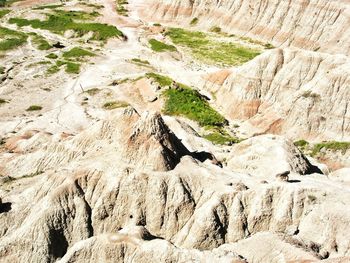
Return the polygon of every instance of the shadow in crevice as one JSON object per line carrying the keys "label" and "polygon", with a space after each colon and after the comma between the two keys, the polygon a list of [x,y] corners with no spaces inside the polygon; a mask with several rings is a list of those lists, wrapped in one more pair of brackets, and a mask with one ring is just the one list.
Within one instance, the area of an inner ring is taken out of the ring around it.
{"label": "shadow in crevice", "polygon": [[195,151],[197,152],[192,152],[190,155],[195,159],[201,162],[206,162],[204,161],[209,160],[214,164],[222,168],[222,166],[221,162],[219,162],[213,154],[208,152],[203,151],[199,152]]}
{"label": "shadow in crevice", "polygon": [[286,182],[291,183],[299,183],[302,181],[298,180],[289,180]]}
{"label": "shadow in crevice", "polygon": [[12,207],[12,203],[8,202],[0,204],[0,214],[3,213],[9,212],[10,211]]}

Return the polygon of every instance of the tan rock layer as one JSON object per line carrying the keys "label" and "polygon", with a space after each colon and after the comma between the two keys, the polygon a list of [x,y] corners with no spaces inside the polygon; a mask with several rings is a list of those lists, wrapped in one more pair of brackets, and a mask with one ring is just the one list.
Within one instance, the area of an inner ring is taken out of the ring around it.
{"label": "tan rock layer", "polygon": [[[349,106],[350,92],[350,80],[349,76],[350,62],[347,57],[339,55],[330,55],[291,49],[277,49],[265,53],[246,64],[234,70],[218,85],[213,75],[206,77],[205,88],[215,95],[218,108],[230,119],[239,119],[247,122],[255,134],[266,133],[284,134],[295,139],[300,138],[326,140],[350,140],[350,110]],[[219,77],[223,74],[219,72]]]}
{"label": "tan rock layer", "polygon": [[265,42],[269,42],[277,46],[292,46],[312,50],[319,50],[324,52],[333,53],[350,54],[350,6],[348,1],[308,0],[289,1],[271,0],[225,0],[221,1],[203,0],[169,0],[153,1],[149,4],[152,8],[148,8],[141,13],[153,21],[156,19],[172,22],[175,20],[188,25],[192,18],[199,18],[199,26],[205,28],[209,28],[215,25],[221,27],[224,31],[261,40]]}

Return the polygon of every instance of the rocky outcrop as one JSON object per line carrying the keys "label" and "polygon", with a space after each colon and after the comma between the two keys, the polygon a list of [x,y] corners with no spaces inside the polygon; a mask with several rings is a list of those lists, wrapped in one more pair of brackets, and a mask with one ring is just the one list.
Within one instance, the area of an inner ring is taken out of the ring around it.
{"label": "rocky outcrop", "polygon": [[162,171],[171,170],[176,166],[182,156],[189,154],[189,152],[181,142],[169,129],[164,122],[160,114],[147,112],[141,116],[132,108],[126,108],[123,113],[116,115],[105,121],[100,121],[90,128],[76,136],[66,134],[62,134],[53,136],[45,132],[33,131],[27,132],[22,135],[13,137],[7,140],[5,146],[12,154],[4,156],[0,160],[3,164],[2,174],[14,177],[20,177],[37,174],[41,172],[61,165],[65,165],[74,161],[83,161],[91,158],[104,156],[107,160],[117,160],[114,162],[134,167],[136,169],[148,169]]}
{"label": "rocky outcrop", "polygon": [[[124,163],[124,157],[113,153],[99,155],[92,151],[83,158],[77,155],[68,163],[55,166],[55,170],[51,169],[31,178],[19,178],[8,183],[9,192],[3,196],[3,202],[12,204],[11,209],[1,213],[0,220],[2,228],[0,242],[0,258],[8,261],[16,259],[20,262],[41,260],[51,262],[62,258],[63,262],[70,262],[84,258],[94,260],[97,252],[102,250],[103,256],[129,259],[134,250],[138,259],[134,262],[143,262],[143,257],[152,260],[161,260],[166,256],[181,261],[180,251],[187,251],[185,257],[194,253],[199,260],[208,252],[191,252],[191,249],[210,250],[208,257],[230,257],[228,252],[217,254],[214,250],[227,243],[238,242],[262,231],[277,232],[300,239],[305,244],[314,242],[320,250],[315,252],[315,257],[320,257],[327,253],[331,256],[348,256],[349,234],[345,230],[350,222],[350,214],[346,207],[350,197],[349,192],[334,181],[331,185],[325,177],[318,175],[306,176],[293,183],[274,181],[262,183],[261,178],[243,173],[236,173],[226,168],[222,169],[208,162],[201,163],[189,156],[184,156],[176,167],[170,171],[153,171],[149,169],[140,169],[137,163]],[[295,247],[294,243],[281,240],[281,247]],[[105,126],[103,134],[113,134],[113,126]],[[165,246],[161,253],[155,255],[151,253],[160,246]],[[278,253],[289,258],[289,249],[284,249]],[[130,230],[129,226],[144,226],[147,230],[143,229]],[[296,258],[304,258],[303,254],[296,248]],[[271,254],[265,257],[272,259],[276,256]],[[316,218],[328,218],[320,221]],[[232,249],[235,255],[240,253]],[[16,182],[16,187],[10,187]],[[142,239],[152,239],[147,242]]]}
{"label": "rocky outcrop", "polygon": [[263,179],[274,179],[277,174],[287,172],[291,172],[303,175],[315,173],[322,173],[317,167],[313,166],[292,142],[285,139],[283,137],[271,135],[263,135],[248,139],[232,147],[231,153],[227,159],[227,166],[231,169],[238,172],[243,172],[252,174],[256,177],[260,177]]}
{"label": "rocky outcrop", "polygon": [[165,240],[153,237],[149,233],[146,237],[143,233],[148,231],[143,227],[139,226],[123,229],[116,234],[102,235],[96,236],[86,240],[81,241],[75,244],[59,262],[61,263],[76,262],[141,262],[190,262],[227,262],[242,263],[247,262],[231,251],[219,252],[189,250],[178,248],[169,242]]}
{"label": "rocky outcrop", "polygon": [[155,19],[181,23],[188,25],[193,18],[198,18],[198,27],[210,29],[213,25],[221,27],[224,31],[242,36],[249,37],[271,43],[277,46],[291,46],[330,53],[350,54],[350,48],[348,44],[350,41],[350,24],[349,20],[350,8],[348,1],[334,0],[330,1],[324,0],[299,1],[259,0],[251,0],[247,1],[237,0],[225,0],[221,1],[203,0],[165,0],[159,1],[153,0],[150,8],[144,9],[143,15],[155,21]]}
{"label": "rocky outcrop", "polygon": [[350,110],[349,106],[350,90],[350,82],[349,73],[350,63],[347,57],[330,55],[291,49],[277,49],[265,53],[244,65],[238,68],[232,69],[231,73],[221,74],[213,74],[206,77],[205,88],[215,94],[217,106],[230,119],[237,119],[245,121],[246,129],[252,134],[272,133],[279,134],[284,134],[291,138],[306,138],[324,140],[350,140]]}

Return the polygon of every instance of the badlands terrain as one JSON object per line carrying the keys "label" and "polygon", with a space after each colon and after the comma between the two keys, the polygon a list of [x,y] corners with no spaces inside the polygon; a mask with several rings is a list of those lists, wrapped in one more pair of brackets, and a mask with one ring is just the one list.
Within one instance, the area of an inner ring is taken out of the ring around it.
{"label": "badlands terrain", "polygon": [[277,262],[320,262],[331,263],[350,262],[350,0],[122,0],[0,0],[0,262]]}

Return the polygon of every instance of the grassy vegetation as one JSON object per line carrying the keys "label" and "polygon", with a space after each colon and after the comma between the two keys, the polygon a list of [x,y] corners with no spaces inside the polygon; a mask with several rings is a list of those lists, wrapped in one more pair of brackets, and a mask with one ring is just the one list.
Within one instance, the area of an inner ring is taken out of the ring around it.
{"label": "grassy vegetation", "polygon": [[99,93],[101,90],[97,88],[93,88],[91,89],[90,89],[86,91],[85,92],[91,96],[93,96]]}
{"label": "grassy vegetation", "polygon": [[319,143],[315,144],[311,144],[305,140],[299,140],[294,142],[294,145],[298,147],[301,151],[312,156],[312,157],[316,157],[320,155],[320,154],[323,149],[333,151],[340,151],[344,154],[346,151],[350,150],[350,142],[342,142],[332,141]]}
{"label": "grassy vegetation", "polygon": [[145,60],[137,59],[139,58],[135,58],[131,60],[132,62],[140,66],[144,66],[149,67],[152,65],[148,62],[150,61]]}
{"label": "grassy vegetation", "polygon": [[25,110],[28,111],[38,111],[42,110],[42,106],[36,105],[32,105],[30,106]]}
{"label": "grassy vegetation", "polygon": [[231,136],[226,132],[222,129],[218,129],[204,136],[204,138],[210,141],[215,144],[222,145],[229,145],[237,143],[241,142],[240,141],[239,139]]}
{"label": "grassy vegetation", "polygon": [[308,146],[309,144],[310,143],[305,140],[299,140],[297,141],[296,142],[295,140],[294,145],[300,148],[304,148]]}
{"label": "grassy vegetation", "polygon": [[69,11],[55,10],[55,13],[48,15],[48,19],[43,21],[36,19],[31,20],[20,18],[13,18],[9,19],[9,23],[16,24],[20,27],[26,26],[30,26],[34,28],[48,30],[54,33],[58,34],[62,34],[68,30],[74,30],[80,37],[89,32],[93,32],[92,40],[99,40],[103,41],[109,38],[114,37],[119,37],[123,36],[123,33],[115,27],[110,25],[98,23],[87,23],[83,20],[90,20],[96,17],[96,13],[87,13],[79,11]]}
{"label": "grassy vegetation", "polygon": [[0,0],[0,7],[11,6],[11,4],[16,3],[14,2],[22,1],[20,0]]}
{"label": "grassy vegetation", "polygon": [[302,97],[307,98],[311,98],[315,100],[319,100],[320,99],[320,95],[312,92],[313,91],[305,91],[302,95]]}
{"label": "grassy vegetation", "polygon": [[89,51],[76,47],[75,47],[70,50],[66,52],[64,52],[62,56],[66,59],[79,58],[85,57],[88,56],[95,56],[95,54]]}
{"label": "grassy vegetation", "polygon": [[5,72],[5,68],[4,67],[0,65],[0,74],[3,74]]}
{"label": "grassy vegetation", "polygon": [[50,75],[54,74],[60,71],[61,66],[65,66],[65,72],[71,74],[79,74],[80,72],[80,64],[69,61],[67,61],[58,60],[55,65],[52,65],[52,66],[48,68],[46,73]]}
{"label": "grassy vegetation", "polygon": [[150,78],[157,82],[161,87],[171,86],[171,85],[173,81],[170,77],[169,79],[169,77],[154,73],[147,73],[146,76],[148,78]]}
{"label": "grassy vegetation", "polygon": [[53,53],[49,53],[51,54],[46,55],[46,58],[53,59],[57,59],[58,57],[59,56]]}
{"label": "grassy vegetation", "polygon": [[174,44],[189,48],[195,58],[206,63],[213,64],[218,64],[226,66],[239,65],[244,63],[252,59],[261,53],[260,51],[233,43],[229,42],[221,42],[214,38],[203,32],[191,31],[179,28],[170,28],[166,34],[170,37]]}
{"label": "grassy vegetation", "polygon": [[111,102],[106,102],[103,106],[104,109],[111,110],[119,108],[124,108],[129,106],[130,105],[126,102],[120,101],[109,101]]}
{"label": "grassy vegetation", "polygon": [[192,19],[190,23],[191,26],[194,26],[198,24],[199,20],[197,17],[196,17]]}
{"label": "grassy vegetation", "polygon": [[221,33],[222,32],[221,28],[217,26],[213,26],[210,30],[210,32],[217,33]]}
{"label": "grassy vegetation", "polygon": [[166,101],[164,109],[164,113],[170,115],[178,115],[186,117],[192,120],[196,121],[202,126],[223,126],[226,122],[225,118],[212,108],[211,108],[209,104],[197,91],[185,86],[186,85],[179,84],[181,89],[170,89],[165,91],[164,94],[166,98]]}
{"label": "grassy vegetation", "polygon": [[56,65],[52,65],[54,66],[49,67],[46,72],[48,75],[51,75],[56,73],[60,71],[60,67]]}
{"label": "grassy vegetation", "polygon": [[[165,90],[163,94],[166,98],[165,106],[163,110],[165,114],[172,115],[177,115],[186,117],[192,120],[197,121],[201,126],[205,126],[214,127],[212,126],[220,127],[224,126],[226,122],[225,118],[212,108],[209,104],[198,91],[194,90],[189,87],[185,85],[180,83],[176,83],[179,89],[171,89]],[[155,81],[162,87],[171,86],[173,82],[171,78],[154,73],[149,73],[145,75]]]}
{"label": "grassy vegetation", "polygon": [[71,62],[65,61],[66,68],[65,69],[66,73],[75,74],[79,74],[80,72],[80,64],[75,63]]}
{"label": "grassy vegetation", "polygon": [[126,4],[127,6],[128,2],[127,0],[116,0],[116,10],[118,14],[124,16],[128,16],[128,11],[125,6]]}
{"label": "grassy vegetation", "polygon": [[36,45],[39,50],[48,50],[52,48],[52,47],[48,41],[43,37],[35,33],[30,33],[28,34],[32,36],[32,40],[35,45]]}
{"label": "grassy vegetation", "polygon": [[151,39],[150,41],[149,39],[149,44],[151,45],[151,49],[154,51],[159,52],[171,51],[175,51],[177,50],[175,46],[166,44],[155,39]]}
{"label": "grassy vegetation", "polygon": [[4,27],[0,27],[0,51],[4,51],[13,49],[26,43],[27,39],[27,35],[21,32],[15,31]]}
{"label": "grassy vegetation", "polygon": [[346,151],[350,149],[350,142],[343,142],[329,141],[331,142],[327,142],[319,143],[314,145],[311,154],[311,156],[315,156],[318,155],[321,151],[323,149],[334,151],[340,151],[344,154]]}
{"label": "grassy vegetation", "polygon": [[58,9],[59,10],[53,10],[54,14],[58,16],[66,19],[79,20],[83,21],[84,20],[93,20],[101,14],[96,11],[94,11],[90,13],[82,11],[72,11],[74,10],[66,11],[62,10]]}
{"label": "grassy vegetation", "polygon": [[11,12],[11,10],[5,9],[1,9],[0,12],[0,19],[6,15],[7,14]]}
{"label": "grassy vegetation", "polygon": [[64,6],[61,4],[54,4],[52,5],[44,5],[32,8],[34,9],[32,10],[37,10],[50,9],[54,9],[59,8]]}
{"label": "grassy vegetation", "polygon": [[102,5],[95,4],[83,2],[79,3],[81,4],[89,7],[92,7],[96,9],[101,9],[105,7]]}
{"label": "grassy vegetation", "polygon": [[226,119],[214,109],[210,105],[204,97],[197,91],[183,84],[174,82],[171,78],[154,73],[147,73],[145,76],[152,79],[162,87],[172,87],[163,91],[163,95],[165,98],[165,104],[163,110],[164,113],[169,115],[182,116],[197,122],[200,125],[209,131],[209,133],[203,137],[213,143],[220,145],[238,143],[240,140],[231,136],[224,130],[224,126],[227,125]]}

